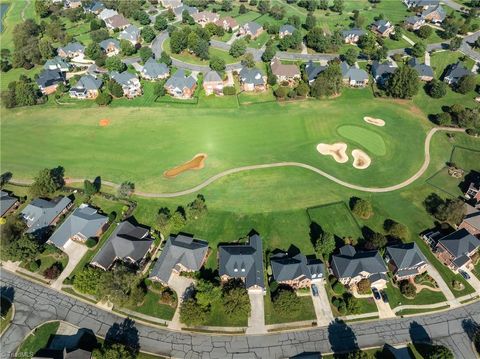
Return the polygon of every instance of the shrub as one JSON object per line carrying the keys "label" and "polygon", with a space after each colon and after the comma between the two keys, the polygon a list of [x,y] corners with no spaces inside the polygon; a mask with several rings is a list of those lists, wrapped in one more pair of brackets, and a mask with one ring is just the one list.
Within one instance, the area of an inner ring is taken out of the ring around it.
{"label": "shrub", "polygon": [[160,301],[165,304],[172,306],[175,306],[176,302],[175,296],[171,289],[167,288],[161,293],[160,297]]}
{"label": "shrub", "polygon": [[366,200],[358,198],[354,201],[354,203],[352,207],[352,212],[359,217],[363,219],[367,219],[371,217],[373,215],[373,211],[371,203],[367,200]]}
{"label": "shrub", "polygon": [[435,79],[431,80],[426,86],[426,91],[429,96],[433,98],[441,98],[445,96],[447,92],[447,85],[442,81]]}
{"label": "shrub", "polygon": [[58,277],[63,269],[63,267],[61,263],[57,262],[48,268],[44,270],[43,274],[45,278],[53,280],[54,279],[58,278]]}
{"label": "shrub", "polygon": [[28,268],[29,271],[34,272],[38,271],[39,268],[41,263],[40,260],[36,260],[29,263]]}
{"label": "shrub", "polygon": [[337,310],[341,316],[342,315],[346,314],[346,306],[345,302],[342,297],[333,297],[332,299],[332,303],[337,309]]}
{"label": "shrub", "polygon": [[461,282],[457,280],[453,280],[452,283],[452,285],[453,289],[459,291],[459,290],[463,290],[464,286]]}
{"label": "shrub", "polygon": [[357,289],[359,294],[367,294],[371,293],[371,285],[370,281],[366,278],[364,278],[357,283]]}
{"label": "shrub", "polygon": [[109,93],[105,92],[100,92],[95,101],[99,106],[106,106],[110,104],[112,100],[112,96]]}
{"label": "shrub", "polygon": [[345,288],[343,284],[338,281],[336,281],[332,286],[332,290],[337,294],[342,294],[345,290]]}
{"label": "shrub", "polygon": [[226,95],[230,95],[228,96],[234,95],[236,94],[236,90],[234,86],[225,86],[223,89],[223,94]]}
{"label": "shrub", "polygon": [[110,223],[114,222],[117,216],[117,213],[115,211],[111,211],[113,212],[110,212],[108,216],[108,220]]}
{"label": "shrub", "polygon": [[466,130],[466,133],[471,136],[475,137],[479,137],[480,135],[480,130],[471,128],[470,128]]}
{"label": "shrub", "polygon": [[85,244],[88,248],[92,248],[96,246],[97,242],[97,240],[93,238],[88,238],[85,243]]}
{"label": "shrub", "polygon": [[400,288],[400,292],[406,297],[410,298],[414,298],[416,295],[416,288],[414,284],[407,280],[403,280],[405,281],[400,282],[399,286]]}

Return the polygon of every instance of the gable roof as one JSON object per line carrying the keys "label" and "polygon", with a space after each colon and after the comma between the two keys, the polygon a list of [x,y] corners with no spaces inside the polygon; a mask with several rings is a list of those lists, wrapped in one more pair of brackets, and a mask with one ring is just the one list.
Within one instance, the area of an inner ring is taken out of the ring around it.
{"label": "gable roof", "polygon": [[281,253],[271,257],[270,261],[271,263],[272,273],[275,280],[279,282],[284,281],[294,280],[303,276],[304,277],[310,279],[315,278],[319,275],[323,276],[323,266],[321,262],[317,261],[308,261],[305,255],[299,253],[294,256],[290,256],[286,253]]}
{"label": "gable roof", "polygon": [[353,35],[354,36],[361,36],[365,34],[366,33],[365,30],[356,28],[354,28],[350,29],[342,30],[341,33],[344,39],[345,38],[346,38]]}
{"label": "gable roof", "polygon": [[72,201],[67,197],[58,197],[52,200],[48,200],[37,198],[31,201],[21,212],[21,214],[25,220],[28,228],[26,232],[31,233],[49,226],[53,221],[57,217],[67,208]]}
{"label": "gable roof", "polygon": [[376,79],[387,76],[394,73],[396,69],[390,62],[381,63],[377,61],[373,61],[371,69],[372,69],[372,74]]}
{"label": "gable roof", "polygon": [[384,273],[387,271],[386,266],[381,257],[378,251],[356,252],[352,252],[342,251],[342,246],[340,254],[332,256],[331,266],[334,273],[338,278],[351,278],[357,276],[362,272],[366,272],[370,274]]}
{"label": "gable roof", "polygon": [[112,71],[109,75],[114,80],[118,83],[123,86],[129,86],[132,82],[133,81],[131,80],[138,79],[136,75],[131,73],[127,71],[120,73],[116,71]]}
{"label": "gable roof", "polygon": [[86,10],[92,12],[96,12],[104,9],[105,7],[103,3],[98,1],[95,1],[90,4],[90,5],[86,7]]}
{"label": "gable roof", "polygon": [[300,71],[297,65],[293,64],[282,64],[280,60],[276,57],[271,61],[271,66],[272,74],[276,75],[277,76],[284,76],[289,77],[300,76]]}
{"label": "gable roof", "polygon": [[103,81],[99,78],[95,78],[94,76],[90,75],[83,75],[76,84],[74,88],[75,89],[96,90],[100,89],[103,83]]}
{"label": "gable roof", "polygon": [[118,40],[113,38],[109,38],[100,42],[100,44],[99,44],[102,49],[105,50],[110,46],[112,45],[119,49],[120,48],[120,44]]}
{"label": "gable roof", "polygon": [[219,275],[221,276],[226,275],[235,278],[245,278],[245,284],[247,289],[254,286],[265,288],[264,280],[263,257],[263,249],[261,237],[256,234],[249,237],[249,244],[235,245],[222,245],[218,247],[219,257]]}
{"label": "gable roof", "polygon": [[107,217],[98,213],[96,209],[84,204],[79,207],[80,208],[75,209],[71,215],[67,217],[65,221],[61,225],[48,240],[56,246],[56,247],[61,248],[66,244],[69,239],[76,235],[78,235],[86,239],[96,236],[99,230],[107,223],[108,219]]}
{"label": "gable roof", "polygon": [[328,66],[323,66],[319,64],[313,63],[311,59],[305,67],[305,70],[309,81],[312,81],[316,79],[320,73],[324,71],[327,67]]}
{"label": "gable roof", "polygon": [[466,204],[466,215],[462,222],[466,223],[476,229],[480,230],[480,210],[468,204]]}
{"label": "gable roof", "polygon": [[149,250],[153,242],[150,238],[148,229],[134,225],[127,221],[119,223],[105,244],[97,254],[96,254],[91,263],[96,264],[106,269],[107,269],[114,263],[116,259],[122,259],[130,258],[137,262],[143,258]]}
{"label": "gable roof", "polygon": [[222,79],[218,73],[218,72],[211,70],[205,74],[203,82],[222,82]]}
{"label": "gable roof", "polygon": [[84,46],[78,42],[71,42],[66,45],[66,46],[58,48],[57,52],[61,50],[67,54],[77,52],[84,52],[85,48],[85,46]]}
{"label": "gable roof", "polygon": [[196,21],[200,21],[200,20],[208,22],[212,22],[216,21],[219,17],[219,15],[215,13],[208,11],[202,11],[192,14],[191,14],[194,20]]}
{"label": "gable roof", "polygon": [[165,86],[171,88],[178,88],[182,90],[185,88],[187,88],[191,89],[196,84],[196,80],[191,76],[186,77],[184,70],[180,69],[174,74],[166,81]]}
{"label": "gable roof", "polygon": [[187,10],[190,15],[191,15],[195,14],[199,12],[197,8],[195,7],[185,5],[181,5],[174,8],[173,11],[174,12],[176,16],[181,16],[183,12],[183,11]]}
{"label": "gable roof", "polygon": [[124,16],[120,14],[117,14],[104,20],[106,24],[111,26],[113,28],[119,28],[124,27],[129,25],[130,23]]}
{"label": "gable roof", "polygon": [[140,29],[134,25],[130,25],[127,27],[119,33],[119,39],[122,39],[127,40],[132,42],[136,42],[139,38],[140,34]]}
{"label": "gable roof", "polygon": [[0,217],[4,215],[18,200],[19,199],[2,190],[1,192],[0,190]]}
{"label": "gable roof", "polygon": [[450,81],[456,82],[462,78],[462,77],[470,75],[471,73],[464,65],[461,61],[457,62],[457,63],[450,65],[447,73],[444,78],[448,78],[452,80]]}
{"label": "gable roof", "polygon": [[422,265],[426,263],[426,259],[416,244],[417,243],[411,242],[413,243],[399,244],[400,245],[387,246],[386,251],[393,262],[394,262],[397,269],[399,271]]}
{"label": "gable roof", "polygon": [[419,22],[424,22],[424,21],[423,17],[415,15],[416,16],[409,16],[405,19],[405,23],[407,24],[414,25]]}
{"label": "gable roof", "polygon": [[446,12],[443,7],[439,4],[434,7],[430,7],[426,9],[422,12],[421,16],[424,17],[428,16],[434,13],[438,16],[438,20],[442,22],[446,17]]}
{"label": "gable roof", "polygon": [[392,25],[388,20],[381,19],[374,22],[373,25],[380,33],[383,33],[393,26]]}
{"label": "gable roof", "polygon": [[155,59],[151,58],[149,58],[145,63],[143,67],[141,72],[146,75],[152,78],[156,78],[160,76],[163,76],[169,73],[169,69],[167,65],[163,63],[158,63]]}
{"label": "gable roof", "polygon": [[265,79],[264,81],[263,75],[259,69],[255,68],[252,68],[244,67],[240,70],[239,75],[240,79],[242,83],[244,83],[256,85],[261,85],[265,84]]}
{"label": "gable roof", "polygon": [[365,70],[357,68],[353,66],[349,66],[344,60],[340,65],[342,73],[343,78],[355,81],[364,81],[368,79],[369,78],[368,74]]}
{"label": "gable roof", "polygon": [[149,276],[160,280],[164,283],[168,283],[172,271],[177,264],[180,264],[190,270],[194,271],[198,271],[200,268],[208,250],[208,243],[204,241],[196,239],[190,236],[180,234],[176,236],[170,236],[165,245],[161,254],[151,272]]}
{"label": "gable roof", "polygon": [[39,86],[44,88],[50,86],[60,83],[63,83],[65,80],[63,73],[58,70],[53,70],[47,69],[42,71],[36,81]]}
{"label": "gable roof", "polygon": [[69,70],[71,65],[64,60],[64,59],[59,56],[56,56],[52,59],[48,59],[45,63],[43,67],[47,70],[50,69],[54,69],[62,71],[67,71]]}
{"label": "gable roof", "polygon": [[243,25],[244,30],[252,34],[256,34],[262,27],[263,26],[256,22],[247,22],[247,23]]}
{"label": "gable roof", "polygon": [[460,229],[440,239],[438,243],[442,245],[455,259],[459,259],[460,257],[464,257],[480,246],[480,240],[473,235],[469,233],[466,229]]}
{"label": "gable roof", "polygon": [[283,24],[279,29],[279,33],[286,33],[293,34],[294,31],[296,31],[296,28],[293,26],[289,24]]}
{"label": "gable roof", "polygon": [[416,58],[412,58],[408,61],[408,65],[414,69],[415,70],[416,70],[420,77],[433,77],[434,75],[433,69],[429,66],[423,63],[420,63],[418,59]]}
{"label": "gable roof", "polygon": [[118,12],[112,9],[108,9],[106,8],[102,10],[98,15],[99,18],[105,21],[107,19],[118,14]]}

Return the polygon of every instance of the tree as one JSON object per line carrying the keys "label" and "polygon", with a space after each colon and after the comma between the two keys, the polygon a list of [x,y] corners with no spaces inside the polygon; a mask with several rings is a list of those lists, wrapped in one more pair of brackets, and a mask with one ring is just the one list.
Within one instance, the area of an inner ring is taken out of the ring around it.
{"label": "tree", "polygon": [[[99,44],[94,42],[91,42],[85,49],[85,55],[89,58],[95,61],[99,58],[104,56],[103,52]],[[126,40],[121,40],[121,44]],[[130,46],[130,42],[127,41],[127,42]],[[123,49],[122,47],[122,51],[123,53]]]}
{"label": "tree", "polygon": [[462,43],[463,39],[460,37],[456,36],[450,40],[449,46],[449,50],[453,51],[457,51],[460,47]]}
{"label": "tree", "polygon": [[416,42],[412,48],[412,56],[417,57],[419,57],[424,56],[426,49],[426,45],[420,42]]}
{"label": "tree", "polygon": [[[129,41],[124,39],[121,39],[120,42],[120,47],[122,55],[126,56],[130,56],[134,54],[137,50],[135,46]],[[98,43],[93,45],[97,45],[98,47]]]}
{"label": "tree", "polygon": [[98,43],[99,43],[104,40],[109,38],[110,35],[109,34],[108,30],[104,28],[103,28],[90,32],[90,36],[93,42]]}
{"label": "tree", "polygon": [[459,80],[455,89],[458,93],[465,94],[474,90],[476,86],[476,76],[472,74],[470,75],[464,76]]}
{"label": "tree", "polygon": [[215,71],[220,71],[218,72],[224,71],[226,66],[225,61],[225,60],[217,56],[212,56],[209,63],[210,68]]}
{"label": "tree", "polygon": [[53,280],[59,277],[63,269],[61,263],[56,262],[49,267],[44,270],[43,274],[46,279]]}
{"label": "tree", "polygon": [[371,217],[373,214],[373,209],[371,204],[370,201],[363,199],[359,198],[355,198],[351,209],[353,213],[359,217],[363,219],[367,219]]}
{"label": "tree", "polygon": [[457,225],[461,223],[465,215],[465,209],[463,200],[459,199],[448,199],[439,205],[436,209],[434,213],[435,217],[440,220],[445,221]]}
{"label": "tree", "polygon": [[38,43],[38,48],[42,58],[46,60],[54,56],[55,51],[49,39],[41,39]]}
{"label": "tree", "polygon": [[406,297],[411,298],[415,297],[416,293],[416,290],[415,285],[408,280],[404,280],[399,283],[400,292]]}
{"label": "tree", "polygon": [[247,9],[244,4],[241,4],[239,8],[239,14],[243,14],[247,13],[248,10]]}
{"label": "tree", "polygon": [[171,216],[170,210],[166,207],[162,207],[159,211],[156,218],[155,224],[155,228],[161,232],[163,234],[165,234],[168,230],[169,223]]}
{"label": "tree", "polygon": [[368,32],[365,34],[360,36],[359,38],[358,45],[361,50],[362,54],[363,55],[370,59],[374,57],[378,50],[377,47],[377,40],[374,34],[370,32]]}
{"label": "tree", "polygon": [[116,98],[120,98],[123,97],[124,94],[122,86],[117,82],[114,80],[112,79],[108,81],[107,87],[111,95]]}
{"label": "tree", "polygon": [[119,56],[110,56],[112,57],[107,57],[105,61],[105,66],[109,71],[113,71],[122,72],[126,70],[126,66],[121,60]]}
{"label": "tree", "polygon": [[357,289],[360,294],[367,294],[371,293],[371,283],[369,279],[365,278],[362,278],[357,284]]}
{"label": "tree", "polygon": [[144,41],[148,43],[149,43],[153,41],[156,35],[154,30],[152,26],[144,26],[141,31],[141,35]]}
{"label": "tree", "polygon": [[95,184],[88,180],[84,180],[84,189],[85,195],[89,197],[97,193],[98,191],[97,186],[96,188]]}
{"label": "tree", "polygon": [[265,49],[262,55],[262,61],[269,63],[273,58],[275,56],[276,50],[273,44],[268,44]]}
{"label": "tree", "polygon": [[452,118],[449,112],[443,112],[442,113],[435,115],[435,123],[441,126],[450,126],[452,122]]}
{"label": "tree", "polygon": [[90,22],[90,31],[94,31],[105,27],[106,26],[104,21],[100,19],[93,18]]}
{"label": "tree", "polygon": [[44,18],[49,16],[51,12],[49,7],[49,3],[43,0],[35,0],[35,10],[38,16],[39,16],[42,18]]}
{"label": "tree", "polygon": [[328,232],[322,232],[319,237],[316,241],[315,246],[315,252],[325,260],[328,260],[331,254],[332,254],[336,247],[335,240],[335,238],[333,234]]}
{"label": "tree", "polygon": [[175,233],[179,232],[185,225],[186,223],[186,219],[184,215],[184,214],[177,210],[178,211],[175,211],[171,217],[169,222],[170,232]]}
{"label": "tree", "polygon": [[433,79],[433,80],[426,84],[426,91],[429,96],[433,98],[441,98],[445,96],[447,92],[447,86],[444,82],[437,79]]}
{"label": "tree", "polygon": [[268,0],[260,0],[258,3],[257,7],[258,11],[262,14],[266,14],[268,13],[270,9],[270,5]]}
{"label": "tree", "polygon": [[135,359],[136,355],[124,345],[119,343],[115,343],[107,346],[103,346],[99,349],[95,349],[93,352],[93,357],[97,359]]}
{"label": "tree", "polygon": [[298,29],[301,27],[301,18],[297,15],[292,15],[287,19],[287,23],[292,25],[293,26]]}
{"label": "tree", "polygon": [[301,82],[296,88],[297,95],[301,97],[306,97],[308,94],[310,89],[307,83]]}
{"label": "tree", "polygon": [[305,29],[309,31],[316,27],[316,18],[312,12],[309,12],[306,17],[305,24]]}
{"label": "tree", "polygon": [[229,51],[229,54],[234,57],[237,58],[245,54],[247,47],[245,40],[241,39],[236,39],[232,44]]}
{"label": "tree", "polygon": [[182,23],[185,24],[191,25],[195,24],[195,22],[193,18],[188,11],[189,10],[183,10],[182,15]]}
{"label": "tree", "polygon": [[386,84],[386,91],[388,95],[393,97],[400,98],[410,98],[418,93],[419,85],[418,73],[414,69],[409,66],[401,65],[389,78]]}
{"label": "tree", "polygon": [[274,92],[275,96],[282,99],[286,97],[288,95],[289,87],[285,86],[279,86]]}
{"label": "tree", "polygon": [[133,272],[124,266],[116,266],[111,270],[103,273],[98,282],[97,289],[97,295],[100,300],[107,300],[116,305],[122,306],[129,302],[130,298],[129,297],[133,287],[137,286],[138,279],[134,272]]}
{"label": "tree", "polygon": [[429,359],[454,359],[454,357],[451,351],[446,347],[439,345],[430,345],[430,346],[427,353],[426,352],[424,358]]}
{"label": "tree", "polygon": [[357,60],[359,54],[359,50],[358,49],[353,47],[349,47],[343,56],[344,60],[351,66],[355,65],[354,64]]}
{"label": "tree", "polygon": [[255,61],[253,57],[253,54],[249,53],[246,53],[243,57],[241,61],[241,64],[246,67],[249,68],[254,68],[255,66]]}
{"label": "tree", "polygon": [[349,293],[345,293],[343,296],[344,301],[345,301],[347,311],[350,313],[354,314],[358,313],[360,308],[358,299],[353,296],[353,295]]}
{"label": "tree", "polygon": [[37,197],[46,196],[53,193],[57,190],[63,187],[64,183],[63,178],[63,173],[57,169],[50,169],[46,168],[40,171],[35,178],[33,183],[30,188],[31,195]]}
{"label": "tree", "polygon": [[365,247],[370,250],[374,250],[383,248],[387,245],[387,241],[386,237],[382,234],[377,232],[373,232],[367,239],[367,242],[365,243]]}
{"label": "tree", "polygon": [[195,286],[196,292],[195,296],[197,303],[205,308],[209,308],[212,303],[218,300],[222,296],[222,291],[221,287],[209,281],[205,280],[199,280]]}
{"label": "tree", "polygon": [[172,63],[172,61],[169,55],[164,51],[162,51],[159,61],[160,62],[166,64],[168,66],[170,66]]}
{"label": "tree", "polygon": [[326,70],[321,73],[314,82],[312,86],[311,91],[311,95],[317,98],[327,97],[339,94],[341,92],[342,82],[342,75],[340,67],[338,63],[333,62],[329,64]]}
{"label": "tree", "polygon": [[99,106],[106,106],[110,104],[112,100],[112,96],[108,93],[104,91],[100,91],[95,101]]}
{"label": "tree", "polygon": [[249,297],[246,288],[239,286],[237,286],[224,291],[222,296],[222,300],[225,313],[228,315],[240,317],[248,317],[251,310]]}
{"label": "tree", "polygon": [[231,11],[233,7],[232,4],[231,0],[223,0],[221,6],[222,11],[227,12]]}
{"label": "tree", "polygon": [[277,20],[281,20],[284,18],[285,14],[285,8],[282,6],[275,5],[270,8],[269,13],[271,17]]}
{"label": "tree", "polygon": [[332,11],[337,12],[341,15],[344,9],[344,1],[342,0],[334,0],[333,2]]}
{"label": "tree", "polygon": [[140,10],[136,10],[133,14],[133,18],[138,21],[139,21],[141,25],[147,25],[151,23],[150,19],[148,15],[145,11],[138,9]]}
{"label": "tree", "polygon": [[196,219],[204,215],[207,211],[207,207],[205,202],[205,198],[202,194],[198,194],[194,201],[188,204],[187,208],[188,210],[188,218],[192,218]]}
{"label": "tree", "polygon": [[149,58],[153,57],[153,53],[151,48],[146,46],[142,46],[138,52],[138,54],[144,64]]}
{"label": "tree", "polygon": [[153,92],[156,97],[161,97],[165,96],[166,92],[164,85],[165,85],[165,81],[160,81],[162,82],[156,82],[154,86]]}
{"label": "tree", "polygon": [[198,304],[193,298],[188,298],[190,299],[185,300],[181,303],[180,310],[180,321],[188,326],[197,326],[203,324],[205,321],[208,313],[208,309]]}
{"label": "tree", "polygon": [[18,217],[14,216],[7,216],[5,223],[0,226],[0,248],[7,246],[11,243],[19,239],[24,231],[27,229],[25,221],[24,221]]}
{"label": "tree", "polygon": [[118,196],[122,198],[126,197],[130,197],[133,193],[135,189],[135,187],[134,183],[127,181],[126,181],[122,183],[118,189],[117,194]]}
{"label": "tree", "polygon": [[166,30],[168,26],[168,21],[164,16],[160,15],[155,18],[155,22],[154,26],[155,30],[160,31]]}
{"label": "tree", "polygon": [[13,261],[29,262],[34,260],[39,252],[41,252],[41,247],[35,238],[29,235],[22,235],[19,239],[15,240],[6,246],[2,246],[1,250],[5,257]]}
{"label": "tree", "polygon": [[296,295],[294,291],[285,289],[279,289],[273,297],[274,311],[281,316],[288,316],[296,313],[300,310],[301,306],[300,300],[298,296]]}
{"label": "tree", "polygon": [[396,238],[403,239],[401,240],[406,240],[409,236],[409,232],[408,227],[403,224],[397,222],[393,220],[389,219],[384,222],[384,228],[388,234]]}
{"label": "tree", "polygon": [[425,39],[429,38],[433,33],[433,28],[427,25],[423,25],[417,30],[417,34],[420,38]]}

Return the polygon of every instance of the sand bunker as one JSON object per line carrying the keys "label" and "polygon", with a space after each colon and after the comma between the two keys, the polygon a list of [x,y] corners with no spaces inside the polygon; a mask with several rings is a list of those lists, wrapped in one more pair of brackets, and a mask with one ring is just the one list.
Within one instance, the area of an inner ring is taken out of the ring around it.
{"label": "sand bunker", "polygon": [[364,117],[364,121],[370,124],[381,127],[385,126],[385,121],[381,119],[369,117],[365,116],[367,117]]}
{"label": "sand bunker", "polygon": [[164,172],[164,176],[168,178],[172,178],[182,173],[183,172],[190,170],[198,170],[203,168],[206,160],[207,156],[206,154],[201,153],[196,155],[191,159],[191,160],[171,169],[168,170]]}
{"label": "sand bunker", "polygon": [[102,119],[99,121],[99,125],[102,127],[105,127],[109,125],[110,124],[110,120],[108,119]]}
{"label": "sand bunker", "polygon": [[364,151],[357,149],[356,149],[352,151],[352,155],[354,159],[353,164],[354,168],[359,169],[365,169],[369,167],[371,163],[371,159]]}
{"label": "sand bunker", "polygon": [[325,155],[329,155],[333,157],[336,162],[340,163],[344,163],[348,161],[348,157],[346,153],[347,148],[347,144],[343,143],[340,143],[328,144],[321,143],[317,145],[317,150],[320,154]]}

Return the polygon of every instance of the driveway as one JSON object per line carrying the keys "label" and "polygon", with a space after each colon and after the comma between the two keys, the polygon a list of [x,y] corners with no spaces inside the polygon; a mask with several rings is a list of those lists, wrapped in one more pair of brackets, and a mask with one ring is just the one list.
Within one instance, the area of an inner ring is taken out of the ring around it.
{"label": "driveway", "polygon": [[386,303],[381,299],[383,298],[378,299],[378,300],[374,298],[375,303],[377,307],[380,320],[381,319],[388,318],[392,318],[396,316],[394,312],[391,308],[389,304],[390,303]]}
{"label": "driveway", "polygon": [[310,291],[312,300],[314,307],[317,320],[317,326],[325,326],[332,322],[334,319],[329,300],[324,284],[324,280],[311,281],[313,285],[314,283],[318,290],[318,295],[314,296],[312,291]]}
{"label": "driveway", "polygon": [[251,309],[251,313],[248,319],[248,327],[245,334],[261,334],[266,333],[265,321],[264,306],[264,293],[260,290],[249,290],[248,293],[250,299]]}
{"label": "driveway", "polygon": [[180,306],[184,299],[188,298],[190,292],[189,288],[193,288],[194,280],[191,278],[181,276],[173,272],[168,282],[169,287],[176,292],[178,300],[177,307],[174,316],[168,326],[169,329],[177,330],[181,330],[182,324],[180,321]]}
{"label": "driveway", "polygon": [[471,278],[466,281],[475,289],[476,293],[480,295],[480,281],[470,269],[466,269],[464,268],[463,270],[468,273],[470,277]]}
{"label": "driveway", "polygon": [[448,302],[453,306],[459,306],[459,304],[452,292],[440,274],[430,263],[427,267],[427,271],[430,276],[436,281],[440,289],[441,289],[445,296]]}
{"label": "driveway", "polygon": [[73,271],[77,265],[89,249],[84,245],[70,240],[64,251],[68,256],[69,260],[67,265],[60,275],[51,285],[52,289],[60,290],[62,286],[63,282]]}

